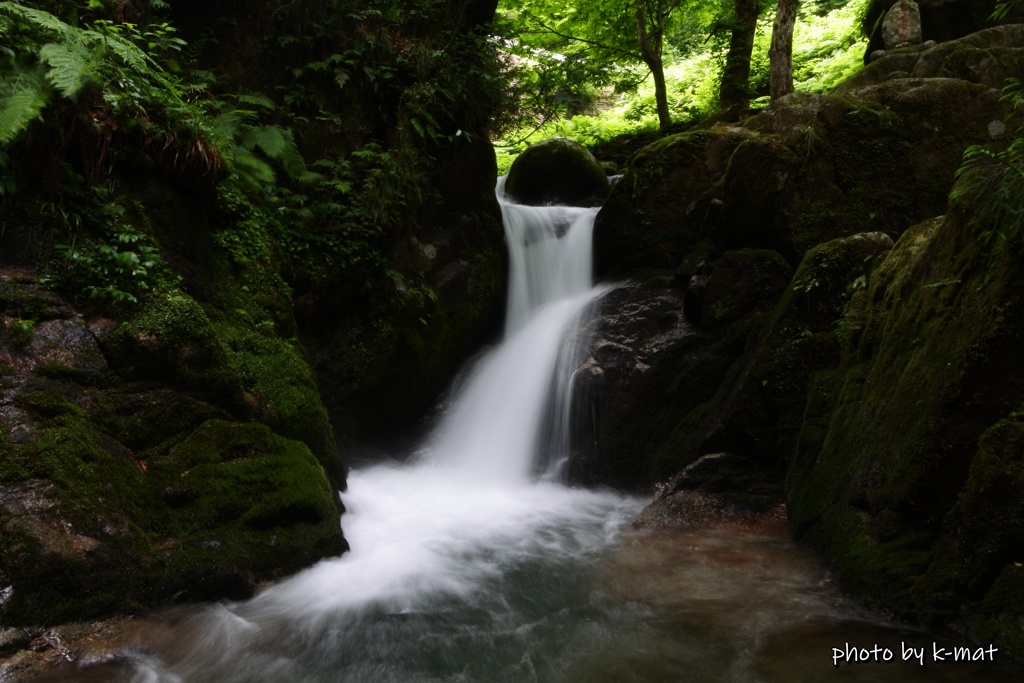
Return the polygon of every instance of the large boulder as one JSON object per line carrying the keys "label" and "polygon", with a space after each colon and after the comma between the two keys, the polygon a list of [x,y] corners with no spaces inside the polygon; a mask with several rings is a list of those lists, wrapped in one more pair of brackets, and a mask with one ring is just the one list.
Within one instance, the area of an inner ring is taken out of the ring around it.
{"label": "large boulder", "polygon": [[720,183],[733,152],[743,142],[753,135],[739,127],[676,134],[661,139],[640,150],[603,205],[595,221],[594,236],[595,275],[602,277],[639,267],[674,268],[716,221],[722,203]]}
{"label": "large boulder", "polygon": [[918,44],[922,42],[920,9],[917,3],[912,0],[898,0],[888,11],[882,23],[882,38],[887,50],[909,44]]}
{"label": "large boulder", "polygon": [[336,490],[345,484],[332,432],[309,366],[294,338],[286,287],[267,269],[235,280],[210,253],[210,273],[220,273],[216,297],[224,308],[174,289],[147,294],[118,321],[87,306],[79,306],[40,286],[36,272],[12,268],[0,269],[0,537],[0,622],[6,625],[48,624],[149,609],[172,602],[246,597],[263,581],[272,580],[345,550]]}
{"label": "large boulder", "polygon": [[[790,94],[740,125],[691,131],[665,138],[641,150],[608,197],[594,224],[595,273],[604,278],[642,266],[673,268],[700,242],[708,239],[721,251],[755,248],[777,251],[793,266],[816,244],[860,233],[880,231],[895,239],[910,225],[942,213],[964,151],[969,145],[990,143],[1006,131],[1003,121],[1011,109],[995,81],[1009,74],[1015,58],[1006,43],[1024,44],[1024,35],[1009,26],[993,29],[986,47],[966,47],[967,57],[943,59],[955,77],[938,77],[948,71],[937,67],[912,78],[905,72],[882,70],[889,56],[864,71],[878,77],[858,77],[832,95]],[[915,56],[900,68],[918,69],[954,48],[941,46]]]}
{"label": "large boulder", "polygon": [[954,78],[995,89],[1002,89],[1009,78],[1019,76],[1019,61],[1024,58],[1024,25],[1012,24],[989,28],[951,41],[929,47],[893,50],[874,60],[861,71],[837,87],[836,93],[849,93],[890,80],[906,78]]}
{"label": "large boulder", "polygon": [[[919,7],[922,39],[927,41],[948,42],[992,26],[994,22],[990,18],[999,0],[916,0]],[[863,31],[870,38],[865,58],[884,47],[882,23],[887,14],[894,5],[894,0],[872,0],[868,6],[862,22]],[[1024,8],[1018,7],[1012,9],[1004,22],[1020,22],[1024,16]]]}
{"label": "large boulder", "polygon": [[869,280],[866,295],[837,325],[852,332],[843,336],[842,363],[815,373],[786,489],[793,531],[833,565],[839,585],[858,598],[904,618],[934,624],[965,623],[973,636],[1024,652],[1021,624],[1024,577],[1019,554],[1024,541],[1021,398],[1024,394],[1024,360],[1020,353],[1024,298],[1019,235],[982,241],[970,218],[977,208],[967,203],[944,217],[928,221],[908,230]]}
{"label": "large boulder", "polygon": [[520,204],[535,205],[559,204],[572,205],[589,205],[597,193],[607,188],[609,182],[604,170],[588,150],[576,142],[564,139],[555,138],[532,145],[522,152],[513,163],[508,175],[505,186],[506,196]]}

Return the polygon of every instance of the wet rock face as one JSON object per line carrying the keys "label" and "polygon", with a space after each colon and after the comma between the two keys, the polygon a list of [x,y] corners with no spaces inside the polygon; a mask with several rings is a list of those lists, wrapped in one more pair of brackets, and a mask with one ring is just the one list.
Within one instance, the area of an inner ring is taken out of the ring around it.
{"label": "wet rock face", "polygon": [[666,401],[679,386],[679,361],[693,341],[694,330],[685,320],[683,313],[683,287],[672,275],[655,273],[646,278],[624,282],[600,298],[596,315],[580,333],[589,339],[589,354],[577,376],[574,392],[575,413],[579,418],[578,433],[589,435],[585,442],[574,444],[571,478],[577,481],[636,487],[649,480],[650,454],[657,444],[651,439],[658,433],[647,429],[653,421],[663,426],[671,417]]}
{"label": "wet rock face", "polygon": [[[344,550],[334,490],[308,444],[281,435],[253,419],[274,423],[285,415],[295,422],[304,409],[294,412],[276,391],[246,392],[236,369],[241,358],[230,359],[205,315],[176,319],[170,309],[159,309],[162,327],[145,322],[145,311],[129,322],[85,316],[55,294],[40,287],[31,271],[0,268],[0,547],[0,624],[42,624],[149,608],[173,601],[246,596],[258,584]],[[178,312],[203,313],[194,302]],[[264,353],[261,363],[281,359]]]}
{"label": "wet rock face", "polygon": [[560,204],[584,206],[592,205],[595,195],[608,188],[608,180],[603,168],[586,148],[573,141],[562,139],[552,139],[532,145],[516,158],[509,172],[505,187],[507,196],[519,203],[530,205]]}

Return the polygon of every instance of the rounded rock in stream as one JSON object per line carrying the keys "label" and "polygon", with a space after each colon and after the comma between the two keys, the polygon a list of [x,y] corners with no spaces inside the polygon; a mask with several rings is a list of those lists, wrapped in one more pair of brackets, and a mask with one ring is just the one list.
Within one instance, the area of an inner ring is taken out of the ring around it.
{"label": "rounded rock in stream", "polygon": [[589,205],[596,194],[608,187],[609,182],[603,169],[590,152],[580,144],[569,140],[555,138],[532,145],[516,158],[510,169],[505,187],[506,195],[517,203],[535,206],[558,204],[581,206]]}

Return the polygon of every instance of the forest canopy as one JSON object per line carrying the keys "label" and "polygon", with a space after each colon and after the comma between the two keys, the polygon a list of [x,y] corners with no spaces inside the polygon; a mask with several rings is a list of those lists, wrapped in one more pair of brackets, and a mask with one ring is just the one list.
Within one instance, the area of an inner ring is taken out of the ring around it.
{"label": "forest canopy", "polygon": [[[777,0],[678,0],[633,2],[604,0],[569,5],[551,0],[500,1],[494,29],[508,56],[519,95],[518,129],[502,141],[514,152],[518,141],[557,134],[590,142],[626,131],[685,125],[728,107],[765,103],[769,94],[769,51]],[[869,0],[806,0],[799,4],[794,30],[792,70],[797,89],[817,92],[830,88],[861,67],[866,43],[860,24]],[[547,131],[542,136],[529,136],[535,126]]]}

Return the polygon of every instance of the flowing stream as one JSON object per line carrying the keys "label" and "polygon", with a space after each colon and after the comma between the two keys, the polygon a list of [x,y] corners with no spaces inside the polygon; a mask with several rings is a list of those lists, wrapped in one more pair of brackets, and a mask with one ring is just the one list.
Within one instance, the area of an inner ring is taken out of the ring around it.
{"label": "flowing stream", "polygon": [[[933,663],[902,662],[901,644],[930,648],[946,636],[902,630],[850,607],[839,596],[813,558],[789,542],[783,528],[633,531],[629,523],[644,503],[634,496],[566,487],[558,481],[563,462],[557,425],[565,403],[552,395],[568,389],[578,353],[563,342],[601,290],[590,283],[590,234],[596,209],[503,205],[511,269],[505,339],[471,367],[441,425],[408,464],[371,466],[351,472],[343,524],[352,552],[320,563],[246,601],[178,611],[144,622],[135,646],[113,660],[76,671],[77,680],[147,683],[238,683],[599,682],[980,681],[1020,680],[1001,663]],[[894,650],[893,662],[833,665],[833,647],[879,645]],[[555,412],[555,437],[546,434]]]}

